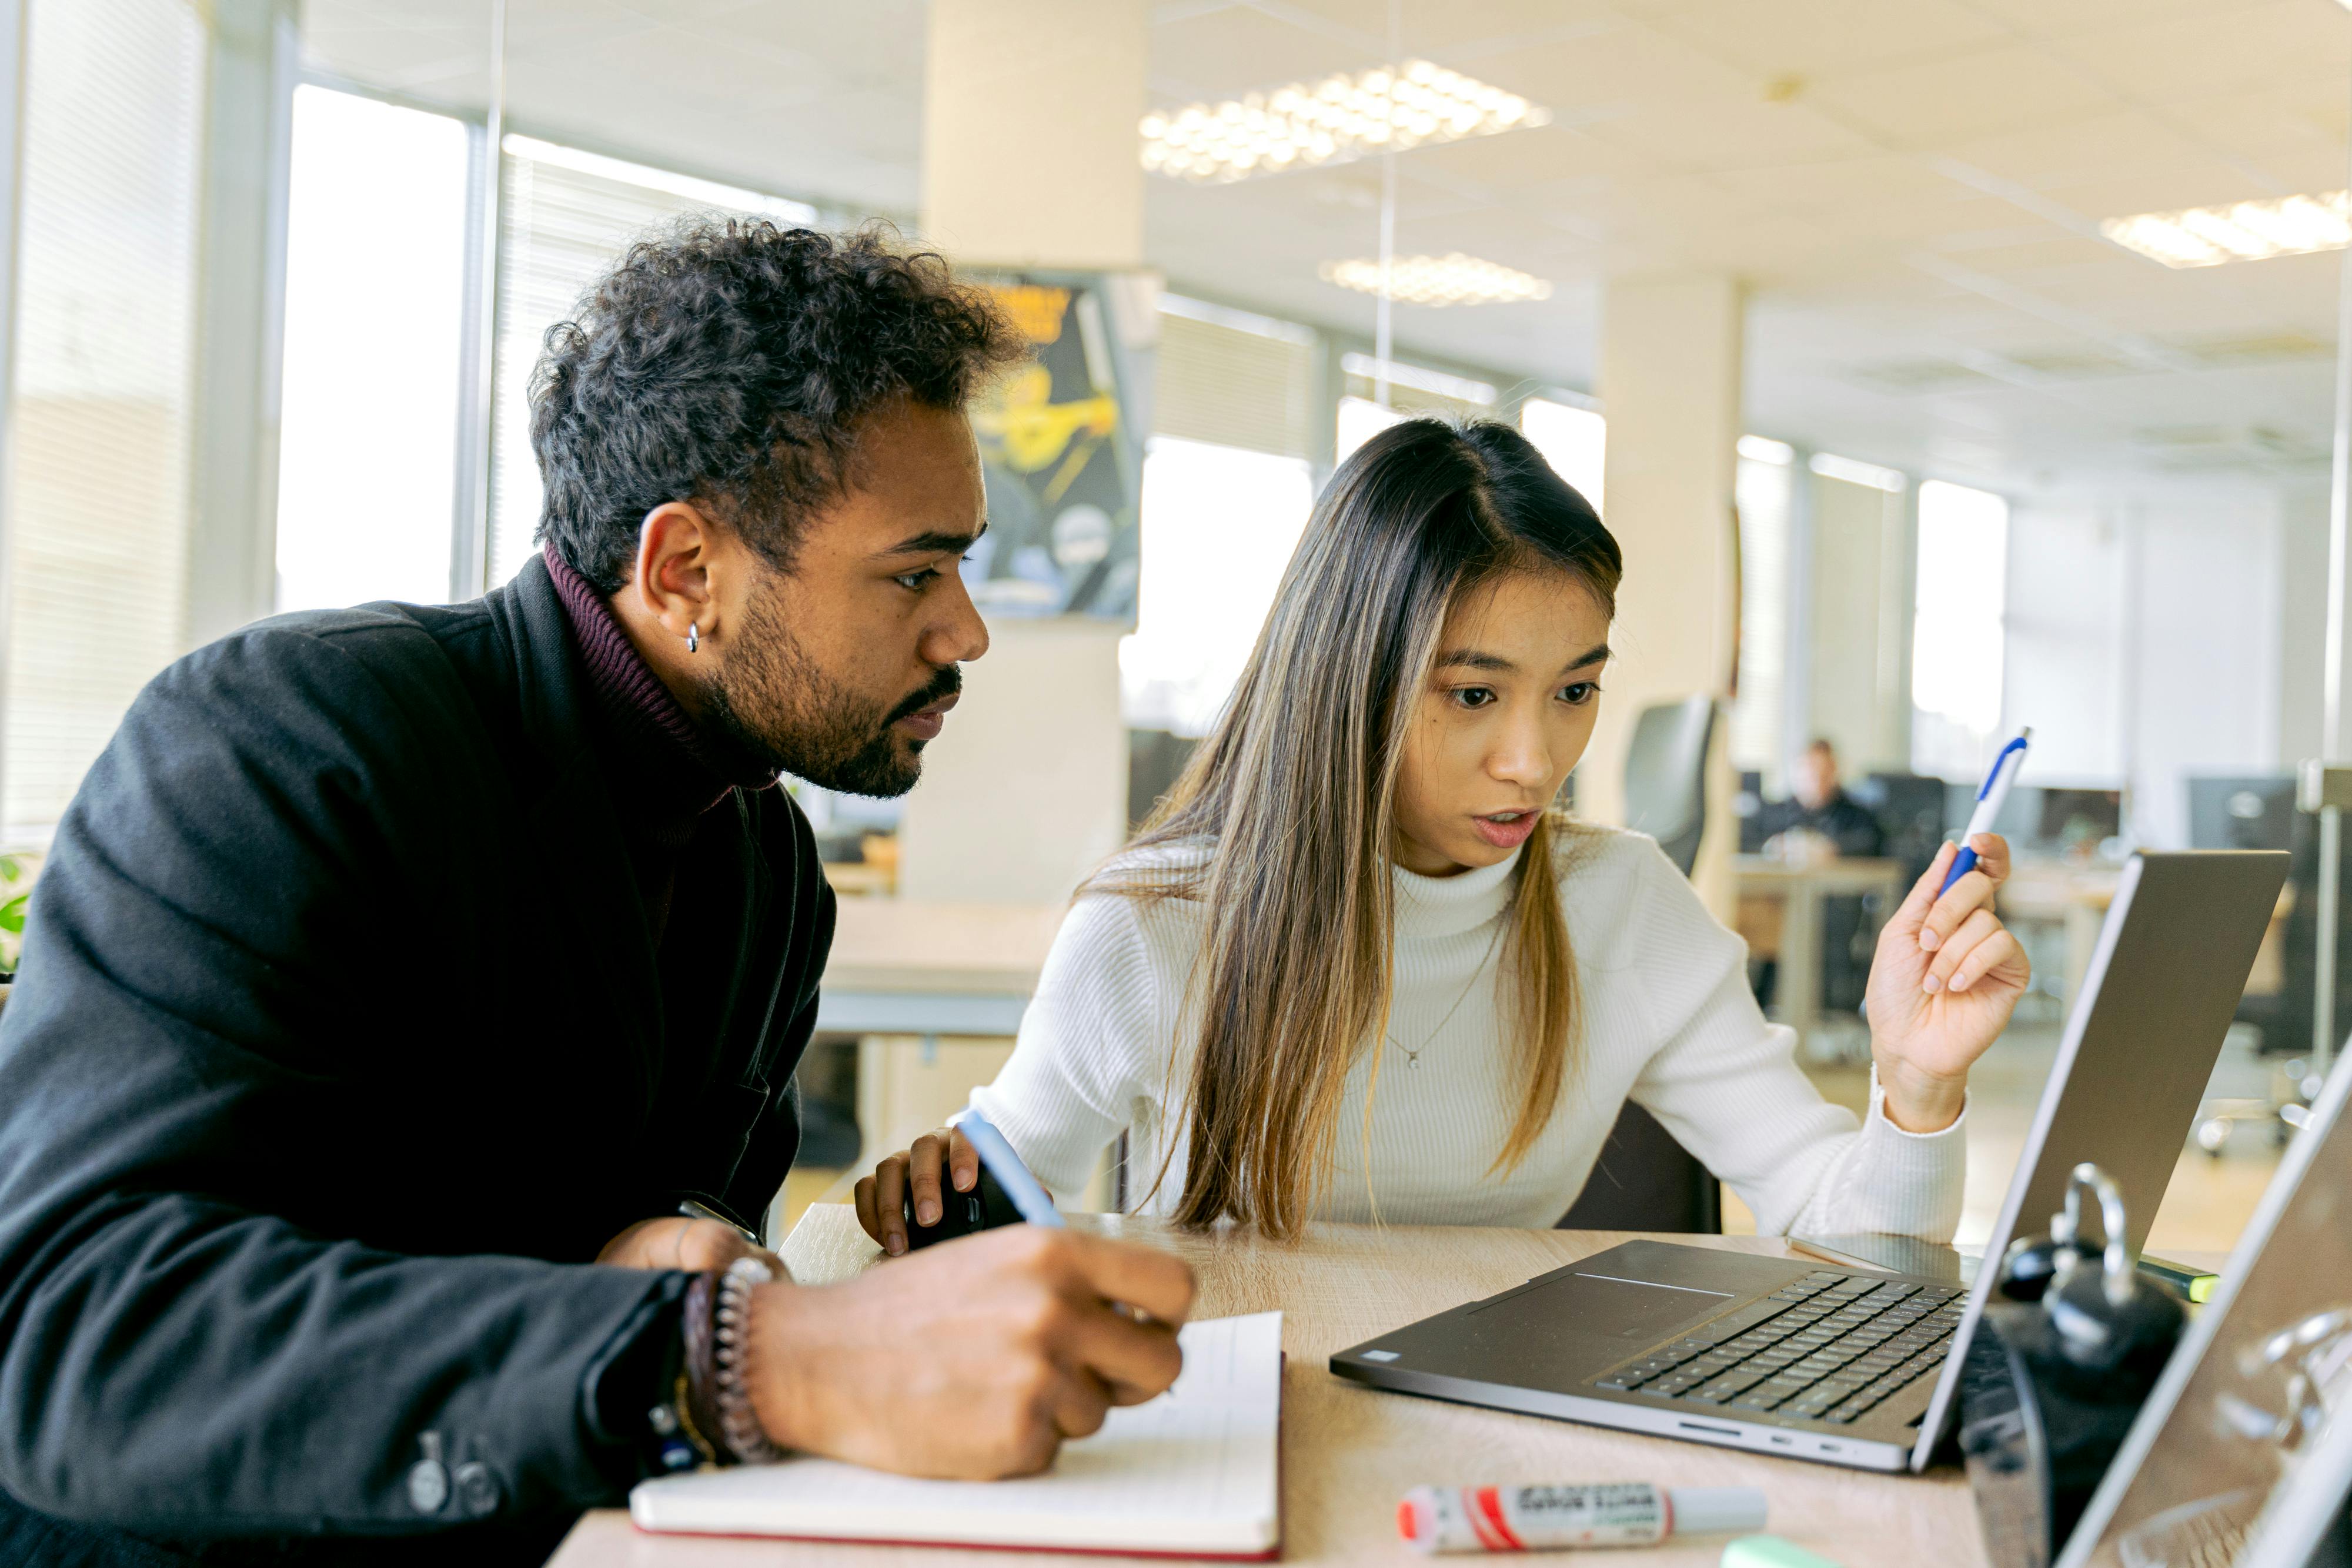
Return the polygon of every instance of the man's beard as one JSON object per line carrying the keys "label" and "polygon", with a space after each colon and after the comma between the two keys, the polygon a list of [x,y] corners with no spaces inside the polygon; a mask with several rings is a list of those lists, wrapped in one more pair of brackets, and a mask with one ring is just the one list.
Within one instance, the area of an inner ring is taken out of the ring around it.
{"label": "man's beard", "polygon": [[898,721],[961,691],[960,667],[941,666],[924,685],[889,706],[850,690],[816,666],[791,633],[772,591],[752,594],[727,664],[706,685],[706,722],[766,767],[830,789],[876,798],[906,794],[919,779],[922,741],[900,737],[892,727]]}

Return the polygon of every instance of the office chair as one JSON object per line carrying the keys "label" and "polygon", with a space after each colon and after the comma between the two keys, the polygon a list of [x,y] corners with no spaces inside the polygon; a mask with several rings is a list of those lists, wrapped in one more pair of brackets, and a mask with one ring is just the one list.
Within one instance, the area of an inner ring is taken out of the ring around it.
{"label": "office chair", "polygon": [[1677,703],[1653,705],[1640,712],[1626,758],[1624,783],[1628,826],[1651,835],[1686,877],[1695,864],[1706,821],[1706,767],[1717,708],[1713,698],[1696,695]]}
{"label": "office chair", "polygon": [[[1629,1101],[1623,1106],[1584,1189],[1558,1223],[1556,1228],[1718,1233],[1721,1229],[1720,1189],[1717,1178],[1643,1108]],[[1686,877],[1692,871],[1706,824],[1706,766],[1717,707],[1711,697],[1696,696],[1679,703],[1654,705],[1640,713],[1627,758],[1625,783],[1629,825],[1652,834]]]}

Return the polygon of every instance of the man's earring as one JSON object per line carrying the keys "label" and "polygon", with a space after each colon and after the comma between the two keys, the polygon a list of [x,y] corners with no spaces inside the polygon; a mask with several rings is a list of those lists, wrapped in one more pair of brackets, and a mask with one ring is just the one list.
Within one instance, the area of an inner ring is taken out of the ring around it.
{"label": "man's earring", "polygon": [[690,654],[698,651],[698,623],[690,622],[688,632],[686,641],[687,646]]}

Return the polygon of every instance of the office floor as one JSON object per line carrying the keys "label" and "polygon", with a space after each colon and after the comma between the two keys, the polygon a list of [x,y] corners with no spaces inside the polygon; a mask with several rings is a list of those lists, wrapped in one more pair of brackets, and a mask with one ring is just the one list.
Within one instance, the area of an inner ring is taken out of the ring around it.
{"label": "office floor", "polygon": [[[1980,1244],[1991,1229],[2059,1043],[2060,1026],[2054,1023],[2016,1024],[1994,1045],[1971,1075],[1969,1175],[1963,1213],[1956,1240]],[[2281,1152],[2262,1125],[2241,1124],[2217,1157],[2187,1142],[2149,1235],[2148,1249],[2160,1255],[2173,1251],[2225,1251],[2232,1246],[2278,1164]],[[2221,1054],[2207,1100],[2260,1100],[2268,1092],[2273,1067],[2253,1056],[2247,1040],[2234,1034]],[[1860,1113],[1867,1103],[1867,1067],[1808,1065],[1807,1071],[1826,1096]],[[1739,1233],[1753,1231],[1753,1219],[1735,1196],[1726,1193],[1726,1230]]]}
{"label": "office floor", "polygon": [[[1992,1226],[2059,1042],[2060,1028],[2055,1022],[2016,1025],[1995,1044],[1972,1074],[1968,1187],[1958,1240],[1980,1244]],[[2278,1163],[2280,1151],[2261,1126],[2241,1124],[2218,1157],[2187,1143],[2149,1238],[2151,1251],[2227,1251],[2233,1244]],[[2207,1098],[2260,1100],[2269,1090],[2272,1067],[2253,1058],[2244,1040],[2233,1037],[2223,1051]],[[787,1233],[811,1202],[846,1200],[854,1174],[842,1168],[795,1168],[787,1178],[781,1234]],[[1867,1067],[1812,1065],[1807,1070],[1826,1097],[1859,1112],[1867,1104]],[[1730,1233],[1753,1233],[1753,1218],[1735,1195],[1726,1192],[1725,1228]]]}

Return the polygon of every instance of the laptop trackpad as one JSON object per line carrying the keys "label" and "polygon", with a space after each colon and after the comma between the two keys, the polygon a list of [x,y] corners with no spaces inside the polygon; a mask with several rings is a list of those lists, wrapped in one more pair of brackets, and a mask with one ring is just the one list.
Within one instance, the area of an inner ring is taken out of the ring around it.
{"label": "laptop trackpad", "polygon": [[1605,1276],[1570,1273],[1533,1290],[1523,1291],[1474,1312],[1481,1338],[1493,1332],[1571,1330],[1586,1334],[1654,1342],[1669,1337],[1676,1329],[1720,1312],[1733,1299],[1730,1294]]}

